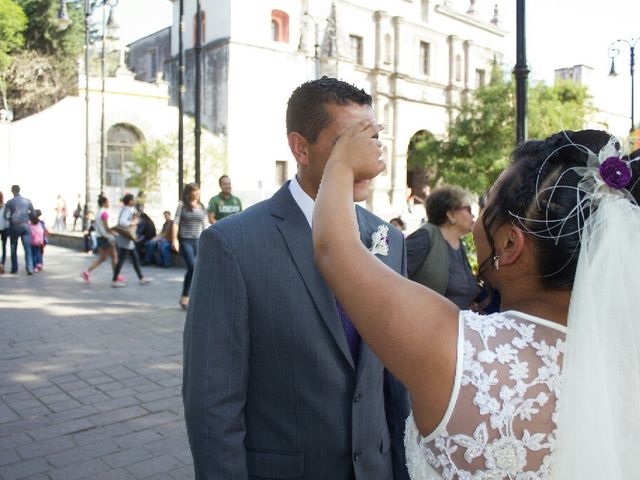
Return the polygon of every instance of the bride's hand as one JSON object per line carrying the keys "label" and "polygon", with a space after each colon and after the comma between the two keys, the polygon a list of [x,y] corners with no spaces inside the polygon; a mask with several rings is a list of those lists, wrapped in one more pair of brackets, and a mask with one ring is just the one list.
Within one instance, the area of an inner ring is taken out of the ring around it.
{"label": "bride's hand", "polygon": [[379,132],[383,129],[382,125],[374,123],[369,120],[362,120],[347,130],[338,140],[334,146],[330,156],[328,162],[337,162],[348,166],[353,172],[355,180],[366,180],[374,178],[383,171],[386,167],[384,160],[382,160],[382,144],[377,137]]}

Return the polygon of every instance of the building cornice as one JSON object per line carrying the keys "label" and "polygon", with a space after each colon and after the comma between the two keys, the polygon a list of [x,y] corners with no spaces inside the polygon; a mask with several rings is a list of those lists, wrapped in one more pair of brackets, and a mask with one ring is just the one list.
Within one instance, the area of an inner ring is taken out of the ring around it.
{"label": "building cornice", "polygon": [[436,5],[435,8],[436,12],[475,27],[496,35],[504,38],[508,32],[492,24],[480,21],[468,15],[456,11],[443,5]]}

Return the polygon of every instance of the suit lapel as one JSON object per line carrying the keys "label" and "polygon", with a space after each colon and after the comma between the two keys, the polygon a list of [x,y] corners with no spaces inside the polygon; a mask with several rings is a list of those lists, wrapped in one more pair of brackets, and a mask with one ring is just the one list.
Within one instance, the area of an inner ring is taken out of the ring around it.
{"label": "suit lapel", "polygon": [[334,296],[315,265],[311,232],[309,225],[304,215],[293,199],[288,189],[287,183],[272,197],[272,214],[283,220],[276,225],[283,237],[293,260],[296,265],[308,291],[314,302],[323,320],[339,348],[353,369],[355,367],[337,311]]}

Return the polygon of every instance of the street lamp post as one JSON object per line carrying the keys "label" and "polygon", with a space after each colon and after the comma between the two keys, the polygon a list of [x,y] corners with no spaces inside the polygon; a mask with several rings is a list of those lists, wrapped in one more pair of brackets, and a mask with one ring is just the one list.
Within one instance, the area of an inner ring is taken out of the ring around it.
{"label": "street lamp post", "polygon": [[195,58],[195,127],[194,131],[195,155],[195,182],[200,186],[200,152],[201,130],[201,64],[202,38],[202,16],[200,0],[196,1],[196,36],[194,48]]}
{"label": "street lamp post", "polygon": [[611,61],[611,68],[609,74],[611,76],[616,76],[617,74],[615,70],[615,59],[621,52],[621,48],[625,45],[629,48],[630,58],[629,67],[630,65],[631,89],[631,126],[630,131],[633,132],[635,128],[634,107],[634,78],[635,56],[635,50],[636,44],[640,41],[640,37],[627,39],[620,39],[615,41],[610,44],[608,50]]}
{"label": "street lamp post", "polygon": [[[332,11],[329,17],[322,19],[318,19],[307,11],[303,13],[302,17],[304,26],[304,19],[310,20],[314,28],[314,50],[315,72],[315,78],[319,80],[321,72],[321,65],[322,47],[320,35],[320,28],[324,22],[327,22],[329,28],[330,28],[329,34],[331,42],[335,41],[335,5],[332,5]],[[327,55],[332,56],[336,55],[336,52],[332,51],[333,47],[333,43]],[[302,34],[301,36],[300,49],[306,48],[306,46],[302,39]]]}
{"label": "street lamp post", "polygon": [[184,27],[184,0],[179,0],[179,11],[178,42],[179,47],[178,56],[178,95],[177,99],[178,103],[178,184],[178,199],[182,199],[182,195],[184,180],[184,163],[183,152],[184,136],[183,113],[184,108],[183,103],[183,96],[185,88],[184,83],[184,57],[183,53],[184,49],[183,45]]}
{"label": "street lamp post", "polygon": [[[83,229],[88,228],[88,220],[87,216],[91,202],[90,161],[89,111],[89,77],[90,73],[89,54],[89,47],[91,43],[90,18],[94,8],[100,6],[104,7],[108,6],[112,8],[118,3],[118,0],[84,0],[84,28],[85,32],[84,53],[85,87],[85,193],[83,212]],[[103,87],[101,129],[101,153],[100,184],[101,194],[103,189],[104,167],[104,75],[104,54],[105,30],[103,21],[102,43],[102,75]],[[58,21],[61,28],[66,28],[72,23],[67,14],[66,3],[67,0],[60,0],[60,7],[58,17]]]}
{"label": "street lamp post", "polygon": [[517,0],[516,11],[516,53],[517,59],[514,71],[516,82],[516,145],[526,140],[528,136],[527,127],[527,80],[529,71],[527,65],[526,55],[525,4],[525,0]]}

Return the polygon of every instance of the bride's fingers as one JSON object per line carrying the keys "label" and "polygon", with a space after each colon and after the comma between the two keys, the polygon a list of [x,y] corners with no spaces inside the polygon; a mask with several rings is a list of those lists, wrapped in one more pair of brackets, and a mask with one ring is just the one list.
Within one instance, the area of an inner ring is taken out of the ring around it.
{"label": "bride's fingers", "polygon": [[348,129],[342,136],[349,137],[361,136],[372,138],[377,137],[380,131],[384,129],[384,126],[368,119],[363,119],[365,120],[361,120]]}

